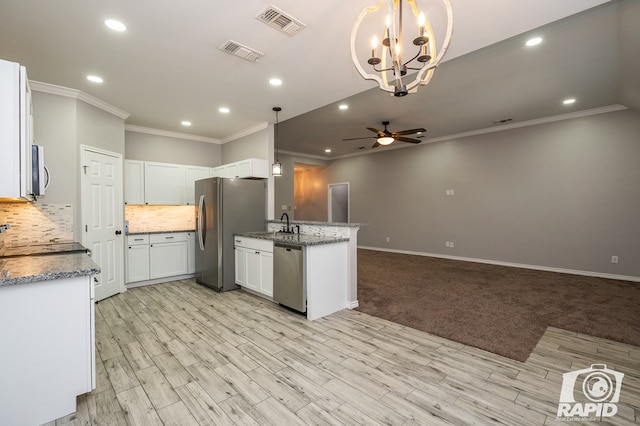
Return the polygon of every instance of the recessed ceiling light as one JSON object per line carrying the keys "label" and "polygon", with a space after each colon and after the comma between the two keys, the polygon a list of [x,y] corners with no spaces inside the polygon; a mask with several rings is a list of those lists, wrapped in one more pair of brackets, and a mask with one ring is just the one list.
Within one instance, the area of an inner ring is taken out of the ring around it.
{"label": "recessed ceiling light", "polygon": [[350,107],[346,104],[340,104],[338,108],[341,110],[345,110],[349,108]]}
{"label": "recessed ceiling light", "polygon": [[94,83],[103,83],[103,79],[101,77],[94,75],[88,75],[86,79]]}
{"label": "recessed ceiling light", "polygon": [[282,80],[278,78],[271,78],[269,81],[270,85],[274,86],[278,86],[282,85]]}
{"label": "recessed ceiling light", "polygon": [[107,27],[115,31],[121,32],[126,31],[127,28],[126,25],[119,21],[111,19],[108,19],[104,21],[104,22]]}
{"label": "recessed ceiling light", "polygon": [[220,113],[224,113],[225,114],[230,112],[230,109],[226,107],[220,107],[219,110]]}
{"label": "recessed ceiling light", "polygon": [[192,125],[193,124],[189,121],[185,120],[180,123],[184,126],[188,126],[187,127]]}
{"label": "recessed ceiling light", "polygon": [[530,47],[535,46],[541,43],[543,39],[540,37],[535,37],[528,40],[527,39],[526,46]]}
{"label": "recessed ceiling light", "polygon": [[324,149],[325,153],[330,153],[333,151],[330,149],[325,149],[325,151]]}
{"label": "recessed ceiling light", "polygon": [[576,99],[574,98],[568,98],[563,101],[563,104],[567,105],[572,104],[576,102]]}

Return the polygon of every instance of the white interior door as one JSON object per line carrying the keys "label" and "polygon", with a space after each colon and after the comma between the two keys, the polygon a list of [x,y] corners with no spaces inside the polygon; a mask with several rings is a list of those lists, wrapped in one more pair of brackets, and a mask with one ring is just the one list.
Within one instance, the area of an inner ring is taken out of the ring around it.
{"label": "white interior door", "polygon": [[82,146],[81,160],[82,164],[82,209],[83,245],[91,250],[92,259],[101,267],[101,273],[95,276],[94,284],[96,301],[109,297],[124,290],[123,251],[123,237],[122,233],[123,219],[123,176],[122,155],[105,151],[86,146]]}

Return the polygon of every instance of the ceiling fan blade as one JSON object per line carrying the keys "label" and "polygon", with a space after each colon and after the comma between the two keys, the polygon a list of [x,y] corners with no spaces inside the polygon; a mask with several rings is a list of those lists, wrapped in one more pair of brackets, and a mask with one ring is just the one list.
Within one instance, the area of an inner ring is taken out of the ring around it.
{"label": "ceiling fan blade", "polygon": [[365,128],[375,133],[379,134],[384,133],[384,132],[374,128],[368,127]]}
{"label": "ceiling fan blade", "polygon": [[371,148],[375,148],[381,145],[381,144],[376,141],[377,142],[373,145],[372,146]]}
{"label": "ceiling fan blade", "polygon": [[416,144],[421,143],[421,140],[410,138],[399,136],[401,137],[395,137],[394,139],[397,141],[412,143]]}
{"label": "ceiling fan blade", "polygon": [[426,132],[426,129],[422,128],[415,128],[417,129],[412,129],[404,130],[396,132],[392,132],[396,135],[406,135],[415,134],[421,132]]}
{"label": "ceiling fan blade", "polygon": [[343,141],[358,140],[362,139],[366,139],[377,138],[374,136],[366,136],[368,137],[364,137],[352,138],[342,139]]}

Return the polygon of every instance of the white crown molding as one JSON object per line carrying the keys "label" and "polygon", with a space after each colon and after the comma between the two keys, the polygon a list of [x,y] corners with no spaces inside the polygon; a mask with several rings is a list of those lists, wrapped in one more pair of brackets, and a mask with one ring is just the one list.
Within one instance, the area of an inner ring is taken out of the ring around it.
{"label": "white crown molding", "polygon": [[219,144],[223,143],[221,140],[214,138],[207,137],[176,132],[134,125],[126,124],[125,127],[125,131],[128,131],[155,135],[195,141],[205,142],[210,143]]}
{"label": "white crown molding", "polygon": [[222,140],[222,144],[247,136],[265,129],[268,127],[269,123],[264,121],[257,125],[237,133],[223,139]]}
{"label": "white crown molding", "polygon": [[364,249],[376,251],[404,254],[423,256],[471,262],[487,264],[536,270],[561,273],[575,275],[595,277],[636,282],[640,282],[640,277],[636,276],[621,275],[590,271],[578,270],[527,264],[497,261],[486,259],[473,258],[438,254],[434,253],[400,250],[376,247],[362,246],[358,245],[358,249]]}
{"label": "white crown molding", "polygon": [[579,111],[520,122],[501,125],[493,127],[475,130],[428,139],[425,139],[424,142],[430,143],[463,138],[471,136],[496,132],[537,125],[594,115],[629,109],[626,106],[618,104],[608,106]]}
{"label": "white crown molding", "polygon": [[[579,111],[520,122],[502,125],[453,134],[427,139],[423,139],[423,143],[432,143],[464,138],[472,136],[496,132],[560,121],[623,110],[629,109],[626,106],[618,104],[614,104],[608,106]],[[420,145],[402,144],[393,144],[383,150],[368,150],[334,157],[324,158],[327,160],[334,160],[347,158],[362,155],[379,153],[395,149],[400,149],[414,147]],[[311,155],[296,153],[296,155],[305,156],[313,158],[316,156]]]}
{"label": "white crown molding", "polygon": [[79,100],[105,111],[122,119],[126,120],[131,114],[97,98],[78,90],[41,82],[30,80],[29,85],[30,89],[35,91],[67,97]]}

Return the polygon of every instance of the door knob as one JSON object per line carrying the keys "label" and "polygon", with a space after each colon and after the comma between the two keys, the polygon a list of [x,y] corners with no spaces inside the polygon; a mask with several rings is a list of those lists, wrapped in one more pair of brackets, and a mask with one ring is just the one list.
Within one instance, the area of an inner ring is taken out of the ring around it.
{"label": "door knob", "polygon": [[117,235],[121,235],[122,233],[122,231],[120,230],[116,230],[115,233]]}

